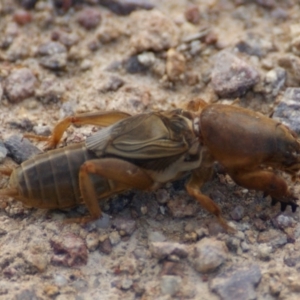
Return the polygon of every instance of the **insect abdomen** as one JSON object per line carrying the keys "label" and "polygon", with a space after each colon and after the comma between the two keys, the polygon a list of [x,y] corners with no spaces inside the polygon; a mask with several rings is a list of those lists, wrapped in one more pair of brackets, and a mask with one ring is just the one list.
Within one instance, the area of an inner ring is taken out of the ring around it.
{"label": "insect abdomen", "polygon": [[81,198],[79,186],[79,172],[81,165],[86,161],[97,157],[91,152],[89,152],[83,144],[78,144],[44,153],[24,162],[16,169],[16,173],[12,175],[18,187],[20,197],[25,205],[33,206],[39,208],[65,208],[75,206],[81,203]]}

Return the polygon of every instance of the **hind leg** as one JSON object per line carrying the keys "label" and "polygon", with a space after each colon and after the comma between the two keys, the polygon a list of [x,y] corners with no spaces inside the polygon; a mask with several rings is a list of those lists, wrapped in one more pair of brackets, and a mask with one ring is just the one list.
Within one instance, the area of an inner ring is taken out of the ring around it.
{"label": "hind leg", "polygon": [[94,125],[104,127],[108,126],[115,123],[120,120],[121,120],[130,116],[129,114],[117,111],[110,112],[101,112],[85,113],[72,116],[66,118],[62,120],[56,124],[50,137],[40,136],[32,134],[25,134],[24,136],[29,138],[33,138],[42,141],[47,141],[45,149],[50,149],[55,148],[60,141],[64,133],[71,124],[84,125]]}
{"label": "hind leg", "polygon": [[[150,189],[153,184],[153,180],[151,178],[144,170],[129,162],[114,158],[106,158],[102,159],[96,159],[87,161],[81,166],[79,174],[79,180],[80,192],[84,203],[87,207],[91,216],[81,219],[81,223],[85,223],[89,221],[96,220],[103,215],[98,203],[98,197],[102,198],[105,196],[116,194],[121,191],[136,188],[142,190]],[[112,185],[105,193],[97,196],[95,187],[90,176],[92,174],[100,176],[108,180]]]}
{"label": "hind leg", "polygon": [[10,176],[12,174],[13,170],[12,168],[5,166],[1,166],[0,169],[0,173],[6,176]]}

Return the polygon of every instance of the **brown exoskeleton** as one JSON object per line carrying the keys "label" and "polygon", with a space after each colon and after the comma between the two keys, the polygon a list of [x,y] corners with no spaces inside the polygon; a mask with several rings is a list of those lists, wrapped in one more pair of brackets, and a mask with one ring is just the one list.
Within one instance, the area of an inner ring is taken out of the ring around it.
{"label": "brown exoskeleton", "polygon": [[213,104],[205,106],[199,113],[180,109],[162,112],[154,112],[131,116],[125,113],[117,112],[86,114],[69,117],[58,123],[48,141],[49,148],[56,147],[69,124],[92,124],[106,127],[87,138],[85,142],[46,152],[26,161],[13,171],[2,167],[2,173],[10,174],[10,187],[0,191],[0,194],[12,196],[27,205],[39,208],[65,208],[75,206],[81,203],[86,204],[91,216],[85,220],[100,218],[102,213],[96,200],[133,188],[144,190],[153,190],[167,182],[179,179],[188,172],[192,174],[186,185],[187,192],[198,201],[205,209],[214,214],[225,228],[230,229],[226,221],[222,218],[220,208],[207,196],[201,193],[201,187],[211,177],[214,161],[220,162],[235,182],[243,187],[262,191],[272,197],[274,203],[280,201],[283,209],[289,204],[296,211],[295,197],[289,192],[286,182],[278,175],[274,173],[277,169],[290,174],[294,179],[300,168],[300,145],[295,133],[283,125],[258,113],[242,108],[231,106]]}

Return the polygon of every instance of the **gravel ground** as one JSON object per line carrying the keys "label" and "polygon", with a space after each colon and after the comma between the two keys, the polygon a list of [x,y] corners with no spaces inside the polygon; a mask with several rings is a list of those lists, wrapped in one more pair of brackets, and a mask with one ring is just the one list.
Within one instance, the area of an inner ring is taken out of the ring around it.
{"label": "gravel ground", "polygon": [[[4,165],[13,166],[43,149],[43,143],[21,139],[25,132],[48,136],[57,121],[67,116],[88,111],[117,109],[134,114],[155,110],[166,110],[183,106],[186,101],[201,98],[210,103],[215,102],[229,104],[235,101],[240,105],[273,117],[300,133],[299,103],[300,61],[300,8],[297,0],[192,0],[163,1],[47,0],[0,0],[0,7],[0,146],[0,159]],[[0,198],[0,299],[144,299],[240,299],[300,299],[300,239],[299,210],[293,214],[289,208],[283,213],[260,193],[238,187],[227,174],[215,174],[212,180],[205,185],[204,190],[222,209],[224,215],[237,229],[236,234],[227,234],[210,214],[205,212],[184,190],[185,179],[153,192],[130,191],[100,204],[106,214],[103,220],[85,225],[75,223],[65,224],[64,219],[88,214],[85,206],[63,211],[54,211],[26,208],[20,202],[6,198]],[[81,141],[98,129],[92,126],[72,127],[67,130],[62,145]],[[300,185],[287,179],[295,194],[300,194]],[[4,188],[7,184],[7,178],[1,176],[0,183]]]}

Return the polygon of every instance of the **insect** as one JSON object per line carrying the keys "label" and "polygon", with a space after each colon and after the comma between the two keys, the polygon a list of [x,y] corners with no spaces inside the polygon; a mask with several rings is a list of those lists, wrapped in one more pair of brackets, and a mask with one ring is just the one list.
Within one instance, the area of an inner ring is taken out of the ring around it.
{"label": "insect", "polygon": [[237,184],[250,189],[259,190],[272,197],[272,203],[280,202],[283,211],[289,204],[294,212],[297,207],[295,196],[290,192],[284,179],[277,174],[277,170],[283,171],[295,179],[300,168],[300,144],[295,133],[283,125],[261,114],[240,107],[217,104],[201,105],[198,112],[196,108],[185,110],[179,109],[167,111],[146,113],[133,116],[117,111],[78,115],[64,119],[56,125],[48,141],[48,148],[56,148],[65,130],[72,124],[92,124],[104,127],[81,143],[48,151],[24,162],[14,170],[2,167],[1,172],[11,176],[9,187],[0,191],[0,195],[11,196],[21,201],[26,205],[38,208],[68,208],[83,203],[87,206],[90,214],[84,221],[96,219],[103,215],[97,201],[133,188],[144,190],[154,190],[166,183],[183,177],[188,171],[192,174],[186,184],[187,193],[195,198],[206,210],[215,215],[222,226],[227,229],[232,229],[222,216],[219,206],[209,197],[201,193],[201,186],[212,177],[214,161],[218,161]]}

